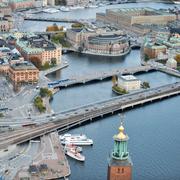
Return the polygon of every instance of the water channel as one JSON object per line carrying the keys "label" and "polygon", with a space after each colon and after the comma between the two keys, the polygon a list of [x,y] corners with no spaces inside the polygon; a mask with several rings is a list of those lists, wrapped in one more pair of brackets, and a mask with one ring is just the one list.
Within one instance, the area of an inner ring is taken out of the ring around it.
{"label": "water channel", "polygon": [[[133,180],[180,180],[180,150],[180,138],[179,140],[180,132],[180,96],[143,106],[130,110],[125,113],[125,128],[130,138],[129,143],[129,150],[133,163]],[[108,161],[107,160],[113,146],[113,135],[117,133],[120,122],[118,115],[114,115],[103,118],[99,121],[88,124],[69,131],[71,133],[84,133],[94,140],[94,146],[83,148],[83,153],[86,157],[86,160],[83,164],[69,158],[72,174],[69,179],[72,180],[105,180],[106,178]],[[69,67],[48,76],[52,81],[58,79],[64,79],[72,76],[73,75],[81,75],[99,71],[104,71],[113,69],[130,67],[140,65],[140,55],[138,50],[132,50],[127,56],[118,58],[101,57],[82,55],[75,53],[66,54],[63,58],[67,60],[69,64]],[[55,111],[60,111],[106,99],[116,96],[111,90],[112,82],[110,81],[103,81],[95,83],[64,89],[58,92],[51,103],[52,107]],[[148,81],[152,87],[156,87],[162,85],[178,81],[179,79],[160,72],[153,72],[139,75],[136,76],[143,81]],[[40,14],[44,16],[52,16],[82,18],[95,18],[95,12],[104,12],[106,7],[100,7],[102,8],[87,10],[78,10],[65,13],[60,12],[55,15]],[[139,3],[137,4],[129,4],[117,5],[120,7],[141,7],[166,8],[173,7],[173,5],[158,3]],[[44,30],[46,26],[53,23],[42,23],[33,22],[34,26],[28,21],[25,21],[22,28],[26,30],[37,31],[41,23],[42,27]],[[118,6],[108,6],[108,8],[116,7]],[[58,24],[65,25],[60,23]]]}

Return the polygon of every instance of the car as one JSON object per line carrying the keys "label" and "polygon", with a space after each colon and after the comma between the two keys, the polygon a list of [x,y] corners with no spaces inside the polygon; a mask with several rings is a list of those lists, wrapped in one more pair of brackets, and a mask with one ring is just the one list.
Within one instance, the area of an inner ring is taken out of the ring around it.
{"label": "car", "polygon": [[36,86],[37,91],[40,87],[38,86]]}

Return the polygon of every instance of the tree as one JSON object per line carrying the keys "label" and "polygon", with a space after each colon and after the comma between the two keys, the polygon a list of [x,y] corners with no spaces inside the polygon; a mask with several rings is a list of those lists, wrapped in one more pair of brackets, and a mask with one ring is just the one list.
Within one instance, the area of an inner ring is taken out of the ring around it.
{"label": "tree", "polygon": [[144,56],[144,60],[147,61],[149,60],[149,57],[146,53]]}
{"label": "tree", "polygon": [[55,58],[51,58],[51,63],[53,66],[57,64],[56,63],[57,59]]}
{"label": "tree", "polygon": [[63,26],[58,27],[56,23],[55,23],[51,26],[47,26],[46,31],[47,32],[48,32],[51,31],[49,32],[54,31],[62,31],[63,30]]}
{"label": "tree", "polygon": [[180,54],[177,54],[175,58],[175,59],[179,65],[180,63]]}
{"label": "tree", "polygon": [[83,28],[84,26],[84,24],[80,23],[75,23],[70,26],[73,28]]}
{"label": "tree", "polygon": [[117,84],[117,76],[115,74],[112,78],[113,87],[114,86],[118,85]]}
{"label": "tree", "polygon": [[150,86],[149,82],[144,81],[141,85],[141,87],[145,89],[150,88]]}
{"label": "tree", "polygon": [[35,66],[39,69],[40,69],[42,64],[40,59],[38,57],[34,56],[32,58],[31,56],[29,60],[35,65],[33,66]]}
{"label": "tree", "polygon": [[45,62],[45,63],[42,67],[41,65],[42,70],[45,70],[50,68],[50,66],[49,62]]}
{"label": "tree", "polygon": [[47,96],[51,98],[52,96],[52,91],[47,88],[40,88],[40,96],[42,97],[46,97]]}

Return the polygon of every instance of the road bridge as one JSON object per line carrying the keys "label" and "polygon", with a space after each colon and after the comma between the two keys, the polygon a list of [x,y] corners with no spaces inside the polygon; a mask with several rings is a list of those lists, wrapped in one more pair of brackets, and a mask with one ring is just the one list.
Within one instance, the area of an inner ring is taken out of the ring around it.
{"label": "road bridge", "polygon": [[124,75],[140,73],[144,72],[153,71],[155,70],[155,68],[150,66],[151,65],[146,65],[148,66],[140,66],[127,68],[119,69],[114,69],[109,71],[93,72],[93,73],[81,76],[75,76],[75,75],[70,78],[65,80],[61,80],[53,82],[51,82],[48,84],[50,88],[62,88],[70,86],[72,86],[80,84],[84,84],[88,82],[91,82],[99,80],[103,80],[109,78],[110,78],[115,75],[121,74]]}
{"label": "road bridge", "polygon": [[41,21],[54,22],[58,22],[73,23],[77,23],[81,21],[82,20],[76,19],[62,18],[48,17],[29,17],[27,15],[24,19],[24,20],[37,21]]}
{"label": "road bridge", "polygon": [[10,145],[15,144],[19,144],[48,133],[53,131],[58,130],[62,132],[76,126],[86,122],[86,123],[91,121],[94,119],[101,117],[108,114],[112,114],[115,112],[124,110],[128,108],[132,108],[136,106],[155,101],[159,100],[180,94],[180,81],[175,83],[166,85],[163,86],[140,91],[129,94],[116,97],[102,101],[87,105],[79,107],[62,112],[57,113],[54,121],[37,126],[35,126],[30,129],[24,128],[24,130],[18,131],[14,131],[12,135],[12,133],[4,133],[6,134],[1,133],[0,144],[0,149],[6,148]]}

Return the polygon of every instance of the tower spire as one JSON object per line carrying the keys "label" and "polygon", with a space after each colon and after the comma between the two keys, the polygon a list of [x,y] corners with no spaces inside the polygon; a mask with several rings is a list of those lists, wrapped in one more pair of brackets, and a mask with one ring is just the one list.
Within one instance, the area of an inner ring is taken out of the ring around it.
{"label": "tower spire", "polygon": [[120,122],[119,133],[113,136],[114,142],[114,146],[113,150],[111,154],[111,158],[109,162],[108,169],[108,180],[112,180],[116,179],[123,180],[131,180],[132,178],[132,163],[129,154],[128,150],[127,145],[129,138],[127,134],[123,131],[125,130],[123,124],[124,126],[124,114],[120,114]]}

